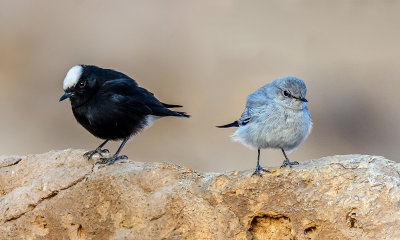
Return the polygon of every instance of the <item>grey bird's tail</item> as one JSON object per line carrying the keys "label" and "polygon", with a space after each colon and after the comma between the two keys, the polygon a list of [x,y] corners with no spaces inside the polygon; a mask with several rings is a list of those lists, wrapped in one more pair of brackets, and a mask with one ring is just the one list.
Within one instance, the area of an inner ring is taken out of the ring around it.
{"label": "grey bird's tail", "polygon": [[225,125],[219,126],[216,127],[220,128],[224,128],[235,127],[239,127],[239,125],[238,121],[236,121]]}

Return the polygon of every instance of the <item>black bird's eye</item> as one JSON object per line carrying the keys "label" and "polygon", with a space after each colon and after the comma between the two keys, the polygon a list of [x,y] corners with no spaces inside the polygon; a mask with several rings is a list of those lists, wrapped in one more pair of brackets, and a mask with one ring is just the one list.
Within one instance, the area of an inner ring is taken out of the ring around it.
{"label": "black bird's eye", "polygon": [[82,88],[84,88],[86,85],[86,81],[83,81],[79,83],[79,87]]}
{"label": "black bird's eye", "polygon": [[283,92],[284,96],[289,97],[291,94],[287,91],[285,91]]}

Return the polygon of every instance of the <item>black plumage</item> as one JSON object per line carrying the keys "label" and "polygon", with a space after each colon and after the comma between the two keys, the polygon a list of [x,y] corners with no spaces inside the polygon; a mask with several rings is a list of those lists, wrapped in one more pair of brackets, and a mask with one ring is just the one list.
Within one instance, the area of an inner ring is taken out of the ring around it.
{"label": "black plumage", "polygon": [[96,149],[85,154],[90,159],[93,155],[97,153],[101,155],[109,150],[101,148],[110,140],[123,140],[122,144],[114,156],[110,158],[103,158],[98,163],[113,163],[117,160],[127,156],[119,156],[119,153],[126,142],[131,136],[136,134],[154,120],[158,118],[167,116],[188,117],[190,116],[183,112],[172,111],[168,108],[176,108],[182,106],[162,103],[152,93],[141,87],[131,78],[124,74],[110,69],[105,69],[94,66],[86,65],[79,65],[72,68],[68,73],[64,81],[64,89],[65,93],[60,99],[60,101],[70,98],[73,113],[77,121],[92,134],[97,137],[106,141]]}

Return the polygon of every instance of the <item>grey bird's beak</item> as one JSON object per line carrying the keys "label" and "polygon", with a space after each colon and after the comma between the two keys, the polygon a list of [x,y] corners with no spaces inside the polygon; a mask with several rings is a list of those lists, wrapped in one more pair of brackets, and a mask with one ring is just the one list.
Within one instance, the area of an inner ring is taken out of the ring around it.
{"label": "grey bird's beak", "polygon": [[63,94],[59,100],[60,102],[64,100],[73,96],[73,93],[64,93],[64,96]]}
{"label": "grey bird's beak", "polygon": [[301,97],[297,99],[303,102],[308,102],[308,100],[306,98],[302,97]]}

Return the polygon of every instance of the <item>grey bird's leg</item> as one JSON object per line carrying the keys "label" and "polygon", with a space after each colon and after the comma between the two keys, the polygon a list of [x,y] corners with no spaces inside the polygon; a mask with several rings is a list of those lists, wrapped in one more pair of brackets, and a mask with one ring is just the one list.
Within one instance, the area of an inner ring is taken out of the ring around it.
{"label": "grey bird's leg", "polygon": [[88,160],[92,160],[91,159],[96,153],[100,155],[102,157],[104,153],[108,153],[110,151],[107,149],[102,149],[102,147],[110,140],[108,139],[106,140],[98,147],[94,150],[93,151],[89,151],[83,154],[85,155],[82,156],[88,157]]}
{"label": "grey bird's leg", "polygon": [[257,164],[256,169],[252,175],[253,177],[256,173],[259,177],[262,177],[261,171],[267,172],[271,172],[261,167],[259,163],[260,155],[260,149],[258,149],[258,151]]}
{"label": "grey bird's leg", "polygon": [[293,165],[299,165],[299,162],[296,161],[292,162],[289,160],[284,150],[284,149],[281,148],[282,152],[284,155],[285,159],[282,164],[280,168],[285,168],[283,167],[289,166],[291,169]]}
{"label": "grey bird's leg", "polygon": [[129,158],[125,155],[123,155],[119,156],[120,151],[121,151],[125,144],[129,139],[129,137],[128,137],[124,139],[116,153],[110,158],[101,158],[101,161],[96,162],[96,164],[104,164],[108,163],[110,165],[114,163],[116,161],[120,159],[125,159]]}

